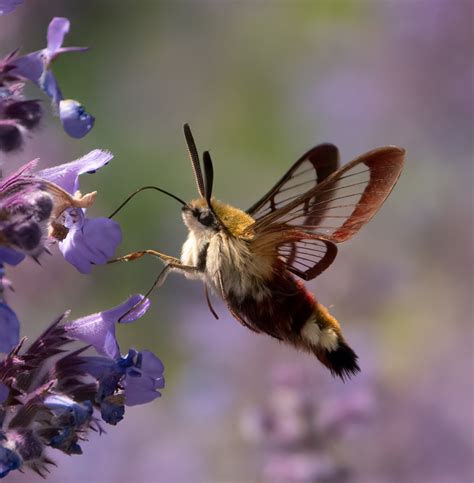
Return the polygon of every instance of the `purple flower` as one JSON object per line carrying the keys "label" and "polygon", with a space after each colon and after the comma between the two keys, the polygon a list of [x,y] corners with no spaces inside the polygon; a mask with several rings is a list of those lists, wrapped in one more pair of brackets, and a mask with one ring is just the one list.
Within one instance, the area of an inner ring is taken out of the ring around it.
{"label": "purple flower", "polygon": [[22,261],[22,254],[28,254],[32,256],[37,256],[43,251],[50,217],[53,207],[52,197],[44,189],[42,183],[34,179],[30,174],[36,162],[31,162],[15,173],[0,181],[0,260],[14,265]]}
{"label": "purple flower", "polygon": [[164,366],[160,359],[152,352],[145,350],[138,352],[134,349],[130,349],[127,355],[113,359],[109,359],[101,357],[85,357],[81,369],[96,378],[99,382],[99,389],[97,393],[97,401],[101,406],[102,418],[109,423],[120,413],[121,401],[117,401],[114,396],[118,385],[123,386],[125,399],[124,403],[128,406],[148,403],[161,396],[159,389],[164,389],[165,381],[163,374]]}
{"label": "purple flower", "polygon": [[165,381],[163,376],[164,368],[163,363],[154,353],[144,350],[137,354],[137,359],[134,365],[126,371],[126,376],[123,383],[125,390],[125,404],[130,406],[148,403],[161,396],[161,393],[156,389],[163,389]]}
{"label": "purple flower", "polygon": [[39,178],[44,179],[57,185],[70,194],[75,194],[79,188],[79,176],[88,173],[94,173],[107,164],[113,157],[111,152],[97,149],[90,152],[86,155],[74,161],[42,170],[36,173]]}
{"label": "purple flower", "polygon": [[16,51],[0,60],[0,150],[7,153],[17,150],[22,146],[27,133],[38,126],[41,120],[43,113],[39,100],[24,100],[23,91],[24,84],[19,77],[12,74],[13,66],[9,63],[16,57]]}
{"label": "purple flower", "polygon": [[90,219],[80,216],[74,221],[67,224],[71,227],[64,241],[60,242],[59,246],[64,258],[80,272],[86,274],[91,272],[93,265],[104,264],[115,255],[116,248],[120,243],[122,239],[122,235],[120,227],[115,221],[107,218],[100,218]]}
{"label": "purple flower", "polygon": [[25,255],[13,249],[6,247],[0,247],[0,265],[6,263],[13,266],[19,264],[25,257]]}
{"label": "purple flower", "polygon": [[9,395],[10,391],[8,387],[4,384],[0,382],[0,404],[2,404],[5,402]]}
{"label": "purple flower", "polygon": [[[120,357],[120,352],[115,333],[115,323],[144,298],[140,295],[133,295],[124,303],[114,308],[78,319],[65,326],[66,333],[71,337],[91,345],[100,353],[105,355],[113,359]],[[147,298],[134,310],[127,315],[121,322],[126,323],[131,322],[143,316],[151,305]]]}
{"label": "purple flower", "polygon": [[61,100],[59,103],[59,115],[64,129],[69,136],[76,138],[82,138],[92,129],[95,120],[84,108],[78,101],[69,99],[67,100]]}
{"label": "purple flower", "polygon": [[11,12],[24,2],[22,1],[24,0],[0,0],[0,15],[3,15]]}
{"label": "purple flower", "polygon": [[5,477],[9,472],[17,469],[21,467],[22,462],[21,457],[15,452],[8,448],[0,446],[0,478]]}
{"label": "purple flower", "polygon": [[[54,463],[46,453],[47,448],[53,448],[69,455],[83,454],[80,444],[86,440],[89,429],[102,433],[101,421],[115,426],[125,416],[125,405],[146,403],[161,395],[157,390],[164,387],[163,364],[155,355],[148,351],[138,352],[131,348],[126,356],[120,356],[113,327],[117,320],[129,311],[138,301],[143,301],[142,305],[125,317],[124,322],[130,322],[142,315],[149,308],[149,302],[139,295],[135,295],[118,307],[74,321],[63,325],[64,315],[55,320],[25,351],[23,340],[0,362],[0,478],[15,469],[23,470],[26,466],[44,477],[49,471],[48,467]],[[88,347],[71,350],[66,349],[75,340],[84,341],[93,345],[107,356],[89,356],[83,354]]]}
{"label": "purple flower", "polygon": [[73,100],[65,100],[54,75],[50,69],[52,63],[63,53],[85,51],[88,47],[62,47],[65,35],[69,32],[70,24],[69,19],[56,17],[49,23],[47,38],[47,48],[13,59],[10,64],[15,67],[11,73],[30,80],[40,87],[52,100],[57,109],[65,130],[71,136],[77,138],[83,137],[93,128],[94,118],[88,114],[78,102]]}
{"label": "purple flower", "polygon": [[[85,209],[79,208],[69,208],[63,213],[57,213],[62,215],[64,226],[67,230],[67,235],[59,242],[59,247],[66,260],[74,266],[82,273],[90,273],[93,264],[104,264],[113,256],[122,239],[121,229],[116,221],[105,218],[88,219],[85,215]],[[39,171],[36,176],[54,184],[72,195],[78,193],[79,183],[79,175],[87,173],[93,173],[108,163],[113,157],[111,153],[100,150],[95,150],[75,161],[69,163]],[[94,197],[95,192],[85,196]]]}
{"label": "purple flower", "polygon": [[20,325],[19,321],[14,311],[5,303],[1,301],[0,304],[0,352],[8,353],[19,341]]}

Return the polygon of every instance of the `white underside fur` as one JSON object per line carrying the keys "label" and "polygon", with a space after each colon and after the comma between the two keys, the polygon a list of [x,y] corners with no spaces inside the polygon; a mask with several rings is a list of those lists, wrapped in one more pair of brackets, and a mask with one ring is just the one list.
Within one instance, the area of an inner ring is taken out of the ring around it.
{"label": "white underside fur", "polygon": [[338,336],[334,329],[330,327],[322,329],[317,323],[315,314],[313,314],[305,323],[301,331],[301,335],[311,344],[315,346],[320,346],[329,351],[335,351],[338,347]]}

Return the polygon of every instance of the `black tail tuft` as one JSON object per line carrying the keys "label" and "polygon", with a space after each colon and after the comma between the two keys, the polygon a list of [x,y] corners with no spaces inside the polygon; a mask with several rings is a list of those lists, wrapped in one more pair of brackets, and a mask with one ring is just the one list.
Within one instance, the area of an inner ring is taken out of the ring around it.
{"label": "black tail tuft", "polygon": [[320,361],[327,367],[328,367],[332,375],[340,377],[344,382],[361,371],[357,362],[358,357],[355,353],[344,340],[339,340],[338,349],[331,351],[325,350],[318,351],[317,355]]}

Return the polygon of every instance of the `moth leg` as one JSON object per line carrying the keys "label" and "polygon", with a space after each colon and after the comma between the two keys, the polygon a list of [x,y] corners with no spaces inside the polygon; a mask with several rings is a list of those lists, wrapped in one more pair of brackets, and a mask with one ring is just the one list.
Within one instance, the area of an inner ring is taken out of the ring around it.
{"label": "moth leg", "polygon": [[123,262],[133,261],[141,258],[146,255],[150,255],[158,258],[164,262],[168,264],[181,265],[181,261],[177,258],[162,253],[155,250],[147,249],[149,250],[144,250],[133,252],[127,255],[122,256],[108,261],[108,263]]}
{"label": "moth leg", "polygon": [[171,271],[177,271],[183,273],[193,273],[199,270],[195,266],[185,265],[178,261],[177,263],[170,263],[165,266],[160,272],[152,285],[146,293],[142,299],[133,306],[124,314],[119,318],[119,323],[128,315],[133,311],[137,309],[148,297],[152,293],[154,289],[162,286]]}

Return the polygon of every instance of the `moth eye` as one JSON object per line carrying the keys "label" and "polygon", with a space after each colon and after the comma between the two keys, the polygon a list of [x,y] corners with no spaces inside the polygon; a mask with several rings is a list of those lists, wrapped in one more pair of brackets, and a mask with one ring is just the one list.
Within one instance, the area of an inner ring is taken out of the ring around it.
{"label": "moth eye", "polygon": [[205,211],[200,212],[198,216],[198,221],[202,224],[206,226],[210,226],[213,223],[214,219],[213,215],[209,210],[205,210]]}

